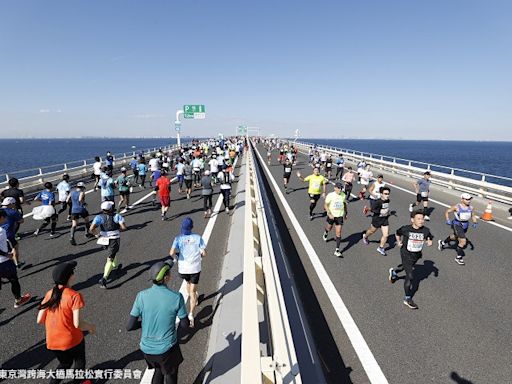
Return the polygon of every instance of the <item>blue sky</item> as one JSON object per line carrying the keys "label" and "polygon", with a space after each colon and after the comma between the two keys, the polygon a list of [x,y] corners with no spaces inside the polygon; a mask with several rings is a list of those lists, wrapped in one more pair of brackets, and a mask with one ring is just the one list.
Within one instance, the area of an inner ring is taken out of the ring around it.
{"label": "blue sky", "polygon": [[174,135],[173,123],[176,110],[185,104],[206,104],[207,119],[201,121],[183,120],[183,134],[192,136],[234,132],[238,124],[261,128],[261,133],[291,136],[297,128],[303,137],[347,137],[372,138],[512,140],[512,22],[512,2],[507,0],[476,1],[472,0],[371,0],[298,2],[294,1],[71,1],[0,1],[0,128],[2,137],[147,136]]}

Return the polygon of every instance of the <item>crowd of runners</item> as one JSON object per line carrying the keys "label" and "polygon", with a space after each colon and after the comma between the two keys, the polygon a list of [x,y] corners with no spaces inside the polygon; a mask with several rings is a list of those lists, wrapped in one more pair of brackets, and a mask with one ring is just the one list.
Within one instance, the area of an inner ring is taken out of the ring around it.
{"label": "crowd of runners", "polygon": [[[1,192],[0,225],[0,283],[10,284],[14,300],[14,307],[18,308],[31,300],[30,293],[22,294],[17,272],[26,266],[19,251],[24,238],[30,236],[48,236],[52,238],[69,230],[69,247],[73,250],[80,246],[76,237],[81,232],[86,239],[94,238],[106,255],[102,276],[98,283],[99,288],[107,288],[111,281],[111,272],[123,269],[119,258],[122,254],[121,233],[128,228],[123,214],[136,207],[130,204],[130,196],[134,189],[150,189],[148,196],[163,222],[170,220],[171,206],[171,189],[177,187],[177,194],[190,199],[193,190],[200,190],[204,219],[208,220],[212,215],[212,198],[216,188],[222,196],[225,213],[229,213],[232,184],[235,180],[234,170],[238,158],[242,156],[248,142],[242,138],[196,140],[190,145],[169,151],[159,150],[150,154],[139,153],[121,167],[116,166],[116,160],[109,151],[104,158],[96,157],[91,172],[92,190],[86,191],[87,179],[71,180],[70,175],[64,173],[57,184],[46,182],[43,189],[37,192],[33,198],[27,198],[17,179],[9,179],[9,187]],[[149,366],[156,369],[152,383],[176,383],[179,364],[183,361],[176,335],[176,324],[185,328],[194,327],[194,312],[199,300],[197,289],[201,272],[201,260],[206,254],[206,244],[200,235],[193,232],[194,222],[189,216],[180,221],[180,235],[175,238],[169,250],[169,255],[150,267],[152,286],[137,295],[130,314],[127,331],[142,328],[140,347]],[[38,306],[37,323],[45,325],[47,349],[54,353],[59,362],[58,370],[66,370],[73,366],[75,370],[85,370],[85,344],[83,332],[95,333],[96,326],[80,317],[80,309],[84,307],[84,300],[81,294],[72,288],[77,261],[59,263],[52,272],[53,285]],[[189,299],[188,310],[182,295],[169,289],[170,270],[176,263],[180,277],[186,282]],[[33,204],[31,218],[40,222],[35,232],[23,232],[24,209]],[[99,206],[91,206],[86,199],[89,191],[101,195]],[[69,227],[65,226],[57,229],[58,221],[69,223]],[[63,378],[55,377],[49,381],[57,384]],[[196,204],[194,198],[189,204]],[[175,212],[177,218],[182,212]],[[93,216],[88,212],[98,212]]]}
{"label": "crowd of runners", "polygon": [[[387,256],[386,249],[390,232],[389,217],[396,214],[391,205],[391,185],[384,180],[384,175],[380,174],[374,175],[369,164],[362,160],[355,164],[355,170],[346,164],[342,153],[333,156],[330,152],[313,147],[308,147],[308,165],[313,169],[307,177],[296,171],[297,179],[308,183],[309,220],[313,220],[316,216],[326,216],[326,222],[323,228],[322,239],[327,242],[331,229],[335,227],[335,243],[334,256],[343,257],[341,246],[342,230],[348,216],[348,202],[357,200],[368,201],[368,205],[363,206],[362,215],[371,217],[369,228],[358,228],[363,244],[369,245],[371,236],[380,231],[380,236],[376,250],[380,255]],[[431,181],[431,171],[425,171],[422,178],[414,181],[412,187],[417,199],[408,206],[410,216],[404,225],[395,231],[395,242],[400,249],[401,263],[388,271],[388,280],[392,283],[397,282],[399,272],[405,272],[404,283],[404,304],[411,309],[418,309],[417,304],[413,300],[414,266],[422,256],[423,245],[432,246],[434,237],[424,223],[430,220],[429,202]],[[462,193],[458,202],[446,210],[443,219],[450,228],[446,238],[437,242],[438,250],[454,249],[456,253],[454,260],[459,265],[464,265],[465,247],[473,246],[467,238],[468,227],[476,229],[478,224],[474,208],[471,203],[473,197],[467,193]],[[289,183],[296,160],[298,151],[293,142],[289,143],[275,139],[262,140],[266,152],[267,164],[271,166],[274,158],[283,168],[283,186],[285,193],[289,193]],[[351,194],[356,183],[361,187],[356,194]],[[332,184],[334,188],[333,192],[327,193],[327,184]],[[314,212],[320,201],[320,212]]]}

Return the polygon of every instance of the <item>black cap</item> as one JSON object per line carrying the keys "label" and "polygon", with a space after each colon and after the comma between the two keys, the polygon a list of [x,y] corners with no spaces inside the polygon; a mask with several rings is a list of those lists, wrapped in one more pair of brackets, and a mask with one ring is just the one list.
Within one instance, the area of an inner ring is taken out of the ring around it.
{"label": "black cap", "polygon": [[376,177],[379,178],[383,178],[383,176],[384,175],[380,174]]}
{"label": "black cap", "polygon": [[52,276],[55,283],[65,285],[68,281],[70,277],[74,274],[74,270],[77,265],[77,261],[73,261],[69,262],[65,262],[60,264],[55,267],[52,273]]}
{"label": "black cap", "polygon": [[431,172],[430,171],[426,171],[425,170],[424,175],[431,175]]}
{"label": "black cap", "polygon": [[343,189],[343,184],[340,182],[336,182],[335,185],[336,188]]}
{"label": "black cap", "polygon": [[172,268],[173,264],[172,262],[165,262],[161,261],[152,265],[150,269],[150,277],[153,282],[161,282],[170,269]]}

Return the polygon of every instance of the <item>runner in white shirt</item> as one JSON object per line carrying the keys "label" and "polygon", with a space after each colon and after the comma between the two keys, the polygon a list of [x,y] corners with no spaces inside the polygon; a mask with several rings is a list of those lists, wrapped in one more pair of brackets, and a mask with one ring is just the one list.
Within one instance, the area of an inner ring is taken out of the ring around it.
{"label": "runner in white shirt", "polygon": [[[63,174],[62,179],[62,181],[58,183],[57,188],[56,186],[58,193],[58,199],[60,203],[62,206],[57,213],[58,214],[59,214],[65,211],[68,207],[67,198],[70,192],[69,178],[69,174]],[[69,204],[69,209],[67,219],[68,222],[71,218],[71,204]]]}
{"label": "runner in white shirt", "polygon": [[359,197],[361,200],[365,199],[365,196],[370,179],[373,177],[373,174],[370,170],[370,166],[366,164],[366,167],[361,171],[360,176],[361,191],[359,193]]}
{"label": "runner in white shirt", "polygon": [[383,181],[383,175],[381,174],[377,176],[377,180],[372,183],[368,189],[370,202],[370,207],[369,207],[365,205],[363,208],[363,213],[365,216],[369,213],[367,212],[373,211],[376,202],[381,196],[380,192],[380,188],[386,185],[386,182]]}

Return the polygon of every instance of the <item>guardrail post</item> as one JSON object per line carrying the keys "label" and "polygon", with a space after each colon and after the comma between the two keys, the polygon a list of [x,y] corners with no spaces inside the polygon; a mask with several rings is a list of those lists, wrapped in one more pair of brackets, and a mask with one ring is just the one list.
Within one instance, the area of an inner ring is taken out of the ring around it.
{"label": "guardrail post", "polygon": [[41,168],[39,168],[39,175],[42,175],[43,173]]}
{"label": "guardrail post", "polygon": [[482,176],[481,180],[482,184],[479,189],[480,192],[478,196],[481,197],[483,197],[487,191],[488,190],[484,188],[484,184],[486,181],[486,179],[485,174],[482,174]]}
{"label": "guardrail post", "polygon": [[64,163],[64,171],[66,171],[68,169],[67,164],[68,163]]}
{"label": "guardrail post", "polygon": [[10,181],[9,180],[9,175],[7,174],[5,174],[6,182]]}
{"label": "guardrail post", "polygon": [[[453,189],[453,178],[450,178],[449,182],[448,180],[448,187],[449,189]],[[453,170],[455,169],[451,169],[450,174],[452,176],[454,176],[455,171]]]}
{"label": "guardrail post", "polygon": [[410,161],[409,160],[408,165],[409,168],[407,172],[407,177],[411,178],[412,177],[411,174],[410,167],[412,166],[412,162]]}

